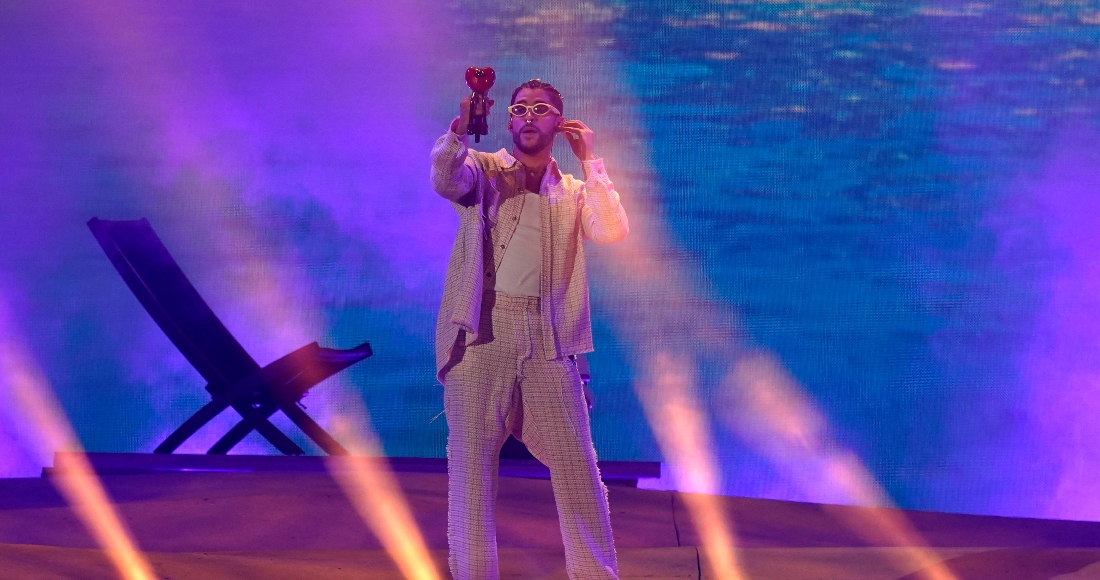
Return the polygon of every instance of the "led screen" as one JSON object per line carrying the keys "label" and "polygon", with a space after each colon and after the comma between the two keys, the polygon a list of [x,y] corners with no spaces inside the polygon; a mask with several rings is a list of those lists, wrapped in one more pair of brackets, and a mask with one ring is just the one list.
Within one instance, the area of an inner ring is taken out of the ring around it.
{"label": "led screen", "polygon": [[[86,220],[148,218],[199,292],[261,365],[312,341],[344,349],[369,340],[376,355],[315,388],[302,402],[323,426],[337,413],[367,417],[389,455],[442,457],[446,439],[441,386],[434,380],[433,330],[446,262],[458,219],[428,183],[428,153],[457,111],[466,66],[483,65],[497,69],[490,134],[474,147],[487,151],[509,147],[502,104],[516,85],[538,76],[565,94],[565,116],[587,122],[631,219],[631,235],[619,245],[587,247],[597,351],[591,354],[594,440],[601,459],[677,461],[658,439],[646,396],[665,392],[652,372],[675,366],[711,448],[721,493],[822,502],[867,503],[818,477],[839,461],[861,464],[894,502],[908,508],[1083,519],[1100,519],[1099,327],[1100,199],[1100,6],[1093,2],[594,1],[316,2],[11,1],[0,4],[0,282],[5,340],[25,344],[57,394],[87,450],[146,453],[209,399],[202,381],[131,295],[85,226]],[[8,372],[0,437],[0,476],[35,476],[45,462],[9,393]],[[180,452],[204,453],[236,420],[226,412],[185,444]],[[747,361],[764,361],[779,391],[756,392]],[[276,453],[252,434],[234,453]],[[566,172],[582,171],[562,142],[554,150]],[[318,452],[287,420],[275,422],[301,445]]]}

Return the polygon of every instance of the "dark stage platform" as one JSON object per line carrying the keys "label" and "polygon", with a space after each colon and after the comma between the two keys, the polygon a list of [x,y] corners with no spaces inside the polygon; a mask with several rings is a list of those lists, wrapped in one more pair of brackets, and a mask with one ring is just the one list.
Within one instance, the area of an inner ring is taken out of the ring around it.
{"label": "dark stage platform", "polygon": [[[394,565],[318,458],[228,456],[214,459],[183,456],[133,457],[112,454],[91,456],[116,506],[161,578],[256,579],[400,578]],[[741,498],[721,498],[737,531],[745,576],[750,579],[805,580],[922,579],[918,570],[900,568],[895,557],[901,549],[868,541],[845,525],[868,511],[858,508]],[[905,511],[913,526],[924,536],[935,558],[945,561],[959,579],[1043,579],[1076,580],[1100,578],[1100,523],[1004,518]],[[114,578],[113,570],[48,478],[0,480],[0,575],[4,578]],[[612,485],[608,488],[623,578],[708,578],[700,560],[701,544],[679,494]],[[498,524],[502,573],[506,578],[564,578],[564,558],[549,481],[505,476],[500,482]],[[398,479],[440,571],[446,568],[446,476],[420,464],[402,472],[400,460],[393,460]],[[49,477],[65,477],[64,469],[53,471]]]}
{"label": "dark stage platform", "polygon": [[[85,456],[98,474],[105,475],[175,472],[327,472],[323,457],[319,456],[168,454],[90,453]],[[639,478],[658,478],[661,474],[660,462],[610,461],[598,461],[601,475],[607,484],[636,487]],[[499,474],[504,477],[549,479],[549,469],[535,459],[500,458]],[[390,457],[386,460],[393,471],[407,473],[446,473],[446,458],[433,458]],[[55,467],[45,467],[42,474],[47,477],[55,472]],[[56,461],[62,462],[68,453],[59,453]]]}

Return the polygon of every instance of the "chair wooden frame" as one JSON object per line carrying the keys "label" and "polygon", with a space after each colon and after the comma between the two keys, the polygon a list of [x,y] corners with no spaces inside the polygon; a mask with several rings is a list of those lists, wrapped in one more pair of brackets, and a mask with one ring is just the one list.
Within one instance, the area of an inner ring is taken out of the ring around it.
{"label": "chair wooden frame", "polygon": [[189,418],[155,449],[155,453],[171,453],[209,421],[230,406],[243,418],[209,449],[208,454],[225,454],[254,429],[285,455],[303,455],[304,451],[268,420],[273,413],[281,411],[325,452],[331,455],[344,455],[348,452],[305,412],[300,402],[307,391],[321,381],[370,356],[372,352],[368,342],[347,350],[321,348],[315,341],[263,367],[256,363],[213,312],[185,275],[146,219],[115,221],[92,218],[87,225],[127,285],[164,333],[207,382],[206,389],[214,399]]}

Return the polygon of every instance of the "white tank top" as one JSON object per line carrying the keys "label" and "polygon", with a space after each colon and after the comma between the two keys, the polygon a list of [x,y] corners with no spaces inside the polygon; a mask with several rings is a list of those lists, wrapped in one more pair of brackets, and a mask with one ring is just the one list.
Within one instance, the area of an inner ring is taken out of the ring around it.
{"label": "white tank top", "polygon": [[540,297],[541,259],[542,255],[541,238],[540,200],[538,194],[525,191],[523,195],[523,203],[520,218],[497,271],[494,290],[513,296],[522,297]]}

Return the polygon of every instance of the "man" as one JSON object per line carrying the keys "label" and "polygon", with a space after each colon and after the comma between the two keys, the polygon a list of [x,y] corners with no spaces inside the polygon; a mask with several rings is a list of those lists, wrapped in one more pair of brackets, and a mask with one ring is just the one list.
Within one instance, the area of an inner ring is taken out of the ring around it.
{"label": "man", "polygon": [[[607,244],[623,239],[629,230],[626,215],[593,147],[594,133],[581,121],[564,119],[561,95],[552,86],[535,79],[513,91],[507,126],[513,141],[512,152],[483,153],[467,149],[470,98],[461,101],[460,115],[432,150],[432,187],[451,202],[461,221],[451,254],[437,327],[436,346],[438,377],[444,387],[444,401],[449,430],[448,449],[449,493],[448,530],[451,573],[458,580],[498,578],[496,533],[494,517],[499,451],[508,434],[516,435],[550,469],[570,579],[618,578],[605,486],[599,478],[581,381],[571,355],[593,351],[583,239]],[[558,132],[565,135],[585,174],[583,182],[559,171],[550,149]]]}

